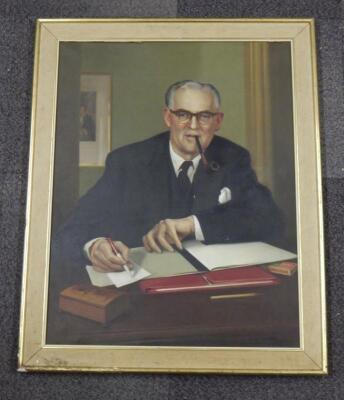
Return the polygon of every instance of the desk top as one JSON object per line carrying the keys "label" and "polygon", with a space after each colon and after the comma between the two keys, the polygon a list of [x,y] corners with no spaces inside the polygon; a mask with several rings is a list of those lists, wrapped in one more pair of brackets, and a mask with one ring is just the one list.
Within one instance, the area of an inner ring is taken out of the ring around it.
{"label": "desk top", "polygon": [[107,326],[79,317],[58,311],[57,303],[51,294],[49,305],[47,332],[47,344],[132,345],[203,346],[288,347],[299,347],[299,320],[297,275],[290,277],[282,277],[280,286],[250,290],[216,292],[212,294],[192,293],[145,295],[139,292],[136,285],[132,285],[128,291],[131,304],[130,310],[117,318]]}

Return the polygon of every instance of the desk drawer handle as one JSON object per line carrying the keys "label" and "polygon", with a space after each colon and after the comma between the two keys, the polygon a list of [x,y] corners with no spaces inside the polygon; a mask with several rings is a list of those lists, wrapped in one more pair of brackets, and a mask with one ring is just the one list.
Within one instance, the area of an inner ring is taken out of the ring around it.
{"label": "desk drawer handle", "polygon": [[257,293],[253,292],[255,293],[244,293],[234,294],[222,295],[218,295],[210,296],[210,300],[219,300],[228,299],[243,298],[254,297],[260,295],[261,295],[261,293]]}

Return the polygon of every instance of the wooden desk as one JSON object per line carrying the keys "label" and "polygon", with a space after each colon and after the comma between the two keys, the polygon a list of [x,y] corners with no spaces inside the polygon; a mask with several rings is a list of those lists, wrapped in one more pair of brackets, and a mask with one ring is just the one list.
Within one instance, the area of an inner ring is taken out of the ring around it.
{"label": "wooden desk", "polygon": [[164,345],[173,346],[177,345],[200,346],[228,346],[299,347],[299,324],[297,275],[290,277],[281,277],[281,284],[267,289],[255,290],[241,290],[240,294],[257,293],[248,297],[228,297],[234,292],[219,292],[211,294],[185,294],[142,295],[136,290],[134,284],[130,289],[131,301],[132,305],[130,311],[112,322],[109,326],[105,327],[98,323],[57,311],[56,302],[51,301],[48,316],[47,344],[82,344],[123,345]]}

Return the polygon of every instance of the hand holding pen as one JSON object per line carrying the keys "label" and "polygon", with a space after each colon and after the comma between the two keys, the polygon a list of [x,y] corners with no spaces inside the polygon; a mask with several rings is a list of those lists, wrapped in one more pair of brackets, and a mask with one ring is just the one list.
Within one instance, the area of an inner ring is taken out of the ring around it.
{"label": "hand holding pen", "polygon": [[95,270],[99,272],[121,272],[124,270],[130,272],[131,263],[128,259],[129,252],[129,248],[123,243],[119,241],[114,241],[109,238],[99,238],[94,242],[89,250],[89,258]]}
{"label": "hand holding pen", "polygon": [[[112,239],[108,238],[106,239],[110,245],[113,252],[115,256],[119,258],[124,261],[125,261],[122,256],[121,254],[116,247],[115,243]],[[132,273],[129,268],[126,261],[126,263],[122,265],[125,271],[131,275],[132,275]],[[121,244],[124,244],[120,242],[118,242]]]}

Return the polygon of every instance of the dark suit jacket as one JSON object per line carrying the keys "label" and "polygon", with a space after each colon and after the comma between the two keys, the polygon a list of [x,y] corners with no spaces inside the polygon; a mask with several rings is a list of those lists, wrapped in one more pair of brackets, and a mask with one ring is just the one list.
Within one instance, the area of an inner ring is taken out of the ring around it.
{"label": "dark suit jacket", "polygon": [[[59,229],[53,240],[53,259],[65,264],[85,265],[86,261],[82,250],[85,243],[94,238],[103,236],[122,241],[130,247],[142,246],[142,238],[160,219],[183,217],[175,214],[171,208],[169,176],[172,167],[169,152],[169,133],[165,132],[147,140],[120,148],[110,153],[107,158],[105,171],[102,177],[88,193],[80,199],[79,204],[65,224]],[[207,159],[216,161],[220,167],[217,172],[206,172],[201,161],[195,174],[193,183],[194,199],[192,211],[198,218],[207,243],[251,241],[269,241],[279,236],[284,228],[281,213],[275,204],[268,189],[257,182],[256,176],[250,165],[250,159],[248,151],[228,140],[216,135],[206,151]],[[231,190],[231,200],[225,204],[218,204],[219,193],[224,186]]]}

